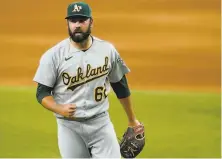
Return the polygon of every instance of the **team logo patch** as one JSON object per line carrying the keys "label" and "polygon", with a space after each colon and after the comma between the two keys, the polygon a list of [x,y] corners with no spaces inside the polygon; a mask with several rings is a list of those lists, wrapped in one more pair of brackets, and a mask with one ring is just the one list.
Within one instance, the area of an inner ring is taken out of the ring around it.
{"label": "team logo patch", "polygon": [[82,8],[82,6],[79,6],[75,4],[74,7],[74,8],[72,12],[80,12],[80,11]]}
{"label": "team logo patch", "polygon": [[117,62],[123,65],[125,65],[125,64],[122,58],[120,56],[117,58]]}

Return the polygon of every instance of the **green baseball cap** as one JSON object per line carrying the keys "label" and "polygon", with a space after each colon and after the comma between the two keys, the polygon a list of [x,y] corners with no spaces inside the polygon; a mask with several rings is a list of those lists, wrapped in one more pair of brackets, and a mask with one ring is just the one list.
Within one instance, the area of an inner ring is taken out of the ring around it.
{"label": "green baseball cap", "polygon": [[80,16],[89,17],[89,19],[92,15],[91,14],[91,9],[88,4],[87,4],[84,2],[76,2],[69,4],[67,10],[67,15],[65,19],[67,19],[71,17]]}

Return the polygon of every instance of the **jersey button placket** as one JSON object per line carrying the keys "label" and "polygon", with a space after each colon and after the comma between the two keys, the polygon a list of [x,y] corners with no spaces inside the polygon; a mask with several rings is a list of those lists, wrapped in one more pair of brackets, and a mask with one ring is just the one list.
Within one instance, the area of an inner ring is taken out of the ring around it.
{"label": "jersey button placket", "polygon": [[[84,83],[84,106],[83,107],[86,112],[87,109],[87,104],[86,100],[87,94],[87,85],[86,87],[87,83],[87,79],[85,77],[84,81],[85,85]],[[83,57],[83,62],[84,70],[86,71],[87,70],[87,63],[85,51]],[[86,73],[85,71],[85,75]]]}
{"label": "jersey button placket", "polygon": [[[86,67],[88,63],[88,61],[87,56],[84,57],[86,57],[85,62]],[[88,83],[86,83],[85,87],[86,87],[85,91],[87,91],[84,93],[87,93],[88,85]]]}
{"label": "jersey button placket", "polygon": [[[88,96],[86,95],[87,93],[87,88],[88,82],[87,84],[87,79],[83,79],[85,80],[85,84],[84,87],[85,91],[83,92],[85,92],[85,96]],[[86,70],[87,68],[87,59],[85,59],[84,63]]]}

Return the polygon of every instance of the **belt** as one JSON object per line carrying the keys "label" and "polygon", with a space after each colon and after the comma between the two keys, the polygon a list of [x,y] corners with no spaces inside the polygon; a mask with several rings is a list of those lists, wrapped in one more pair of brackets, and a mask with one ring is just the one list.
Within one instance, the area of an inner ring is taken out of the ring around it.
{"label": "belt", "polygon": [[90,117],[79,117],[81,118],[77,117],[79,118],[72,117],[68,118],[69,117],[58,117],[56,118],[66,120],[73,121],[77,121],[82,122],[87,121],[91,119],[93,119],[101,115],[106,113],[107,112],[104,112],[97,114]]}

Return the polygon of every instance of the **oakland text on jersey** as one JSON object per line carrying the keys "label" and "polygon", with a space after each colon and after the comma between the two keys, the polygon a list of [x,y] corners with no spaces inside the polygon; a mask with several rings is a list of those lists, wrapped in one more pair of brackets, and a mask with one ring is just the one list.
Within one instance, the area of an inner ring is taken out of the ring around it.
{"label": "oakland text on jersey", "polygon": [[62,73],[63,83],[66,85],[68,85],[68,88],[66,89],[71,89],[72,91],[76,88],[84,84],[93,80],[101,77],[108,74],[109,67],[108,66],[108,57],[105,57],[105,62],[103,66],[100,66],[96,68],[92,68],[90,64],[87,64],[86,73],[84,76],[83,72],[84,72],[80,66],[77,70],[76,76],[70,76],[69,73],[65,72]]}

